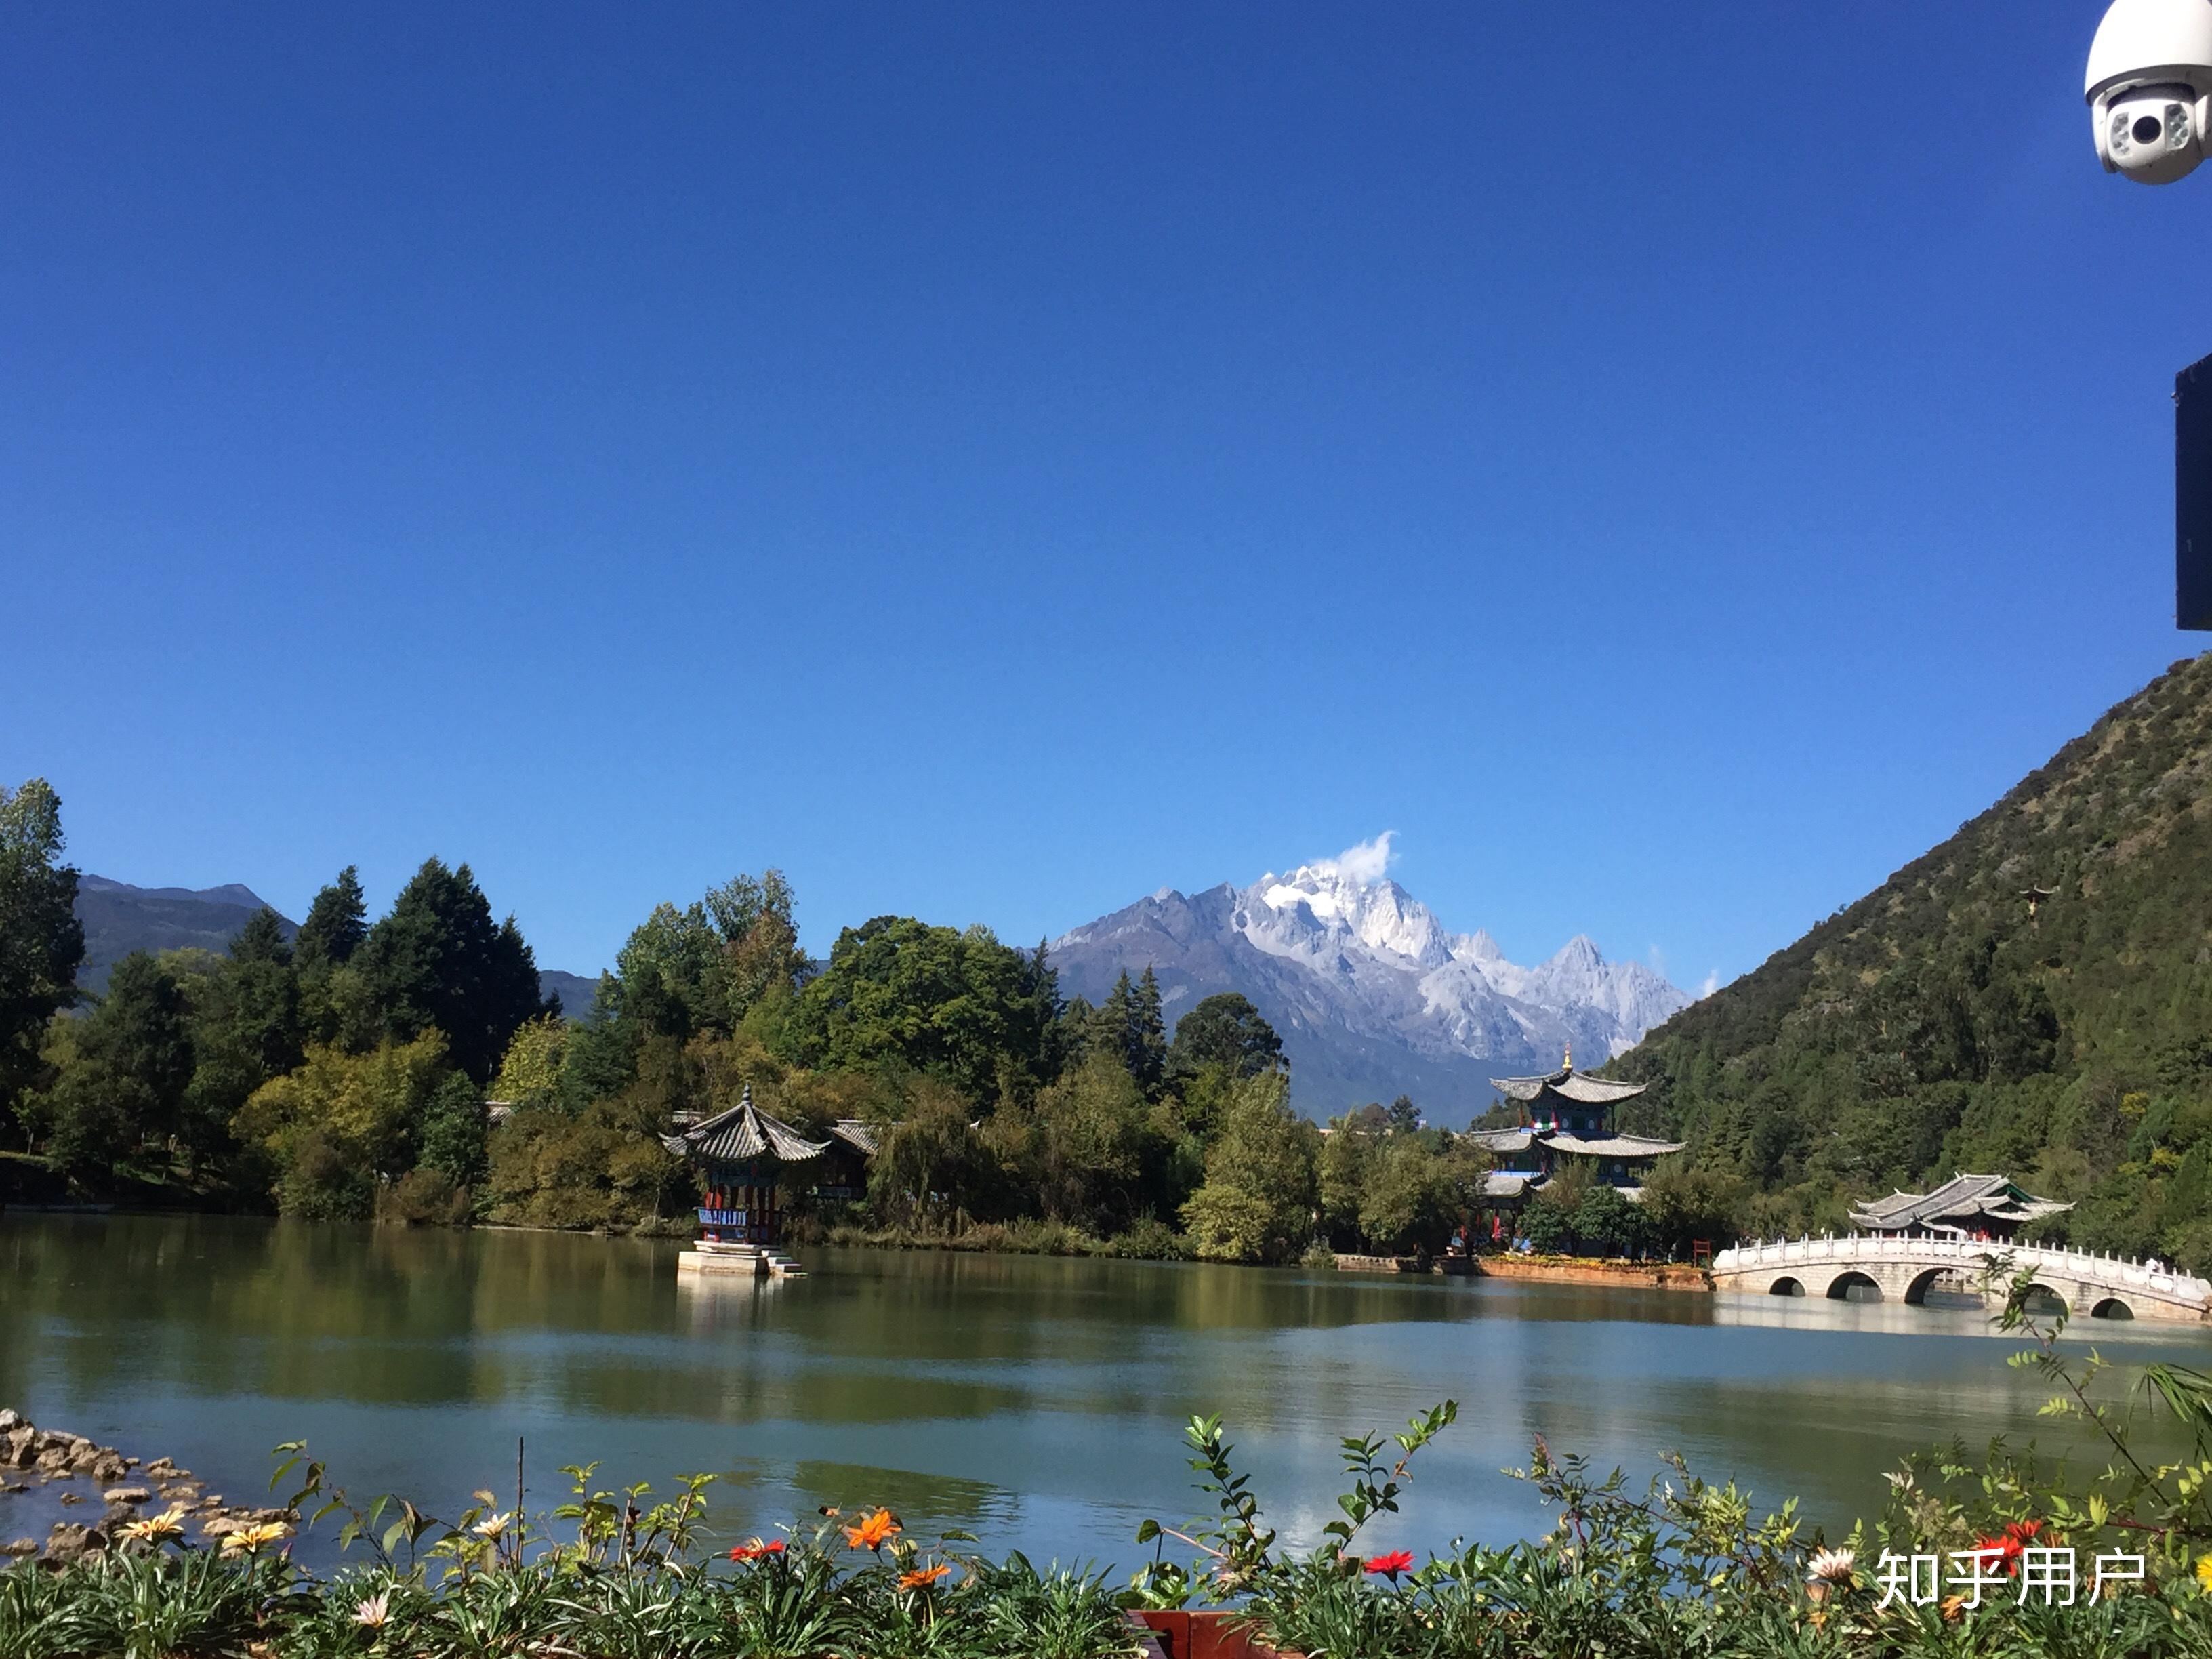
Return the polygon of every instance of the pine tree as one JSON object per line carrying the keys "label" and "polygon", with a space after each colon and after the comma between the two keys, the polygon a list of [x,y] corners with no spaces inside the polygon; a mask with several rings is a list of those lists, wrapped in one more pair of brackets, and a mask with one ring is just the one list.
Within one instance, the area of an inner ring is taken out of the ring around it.
{"label": "pine tree", "polygon": [[1153,966],[1148,963],[1137,984],[1132,1003],[1127,1041],[1127,1064],[1131,1075],[1149,1097],[1157,1097],[1165,1073],[1167,1052],[1161,994]]}
{"label": "pine tree", "polygon": [[289,964],[293,957],[292,949],[283,938],[282,921],[272,908],[264,906],[254,914],[231,943],[228,951],[234,962]]}
{"label": "pine tree", "polygon": [[303,969],[344,964],[365,940],[368,932],[364,897],[356,866],[348,866],[333,883],[319,890],[294,941],[296,960]]}
{"label": "pine tree", "polygon": [[390,1037],[404,1043],[433,1027],[445,1033],[453,1062],[479,1085],[489,1080],[514,1030],[542,1010],[535,962],[512,916],[499,924],[467,864],[451,869],[434,858],[427,860],[362,944],[357,963]]}

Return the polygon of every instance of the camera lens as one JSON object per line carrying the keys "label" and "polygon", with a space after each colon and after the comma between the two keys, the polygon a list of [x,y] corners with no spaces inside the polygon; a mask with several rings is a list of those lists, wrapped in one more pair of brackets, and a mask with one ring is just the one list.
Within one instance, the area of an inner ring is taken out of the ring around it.
{"label": "camera lens", "polygon": [[2137,117],[2133,124],[2132,135],[2137,143],[2150,145],[2163,136],[2163,125],[2157,118],[2148,115]]}

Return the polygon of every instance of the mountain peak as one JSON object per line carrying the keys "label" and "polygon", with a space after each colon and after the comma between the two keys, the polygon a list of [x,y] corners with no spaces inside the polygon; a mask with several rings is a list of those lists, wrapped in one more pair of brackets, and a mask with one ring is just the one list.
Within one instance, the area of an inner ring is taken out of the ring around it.
{"label": "mountain peak", "polygon": [[1463,1121],[1491,1103],[1490,1075],[1548,1070],[1566,1045],[1589,1057],[1619,1054],[1690,999],[1641,963],[1609,964],[1588,935],[1580,933],[1539,968],[1514,965],[1487,932],[1454,935],[1423,902],[1384,873],[1393,837],[1388,833],[1333,859],[1313,860],[1240,889],[1227,883],[1167,908],[1146,900],[1070,932],[1051,947],[1064,992],[1098,1000],[1121,973],[1155,968],[1170,1013],[1179,1014],[1207,994],[1234,989],[1250,999],[1283,1037],[1299,1103],[1323,1115],[1405,1091],[1423,1101],[1431,1121]]}

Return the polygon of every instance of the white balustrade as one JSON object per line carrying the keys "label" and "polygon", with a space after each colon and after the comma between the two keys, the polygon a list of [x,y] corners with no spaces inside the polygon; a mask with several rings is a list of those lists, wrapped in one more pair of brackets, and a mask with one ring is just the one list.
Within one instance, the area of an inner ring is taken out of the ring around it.
{"label": "white balustrade", "polygon": [[1713,1258],[1712,1271],[1724,1274],[1762,1267],[1875,1262],[1943,1267],[1956,1264],[1982,1267],[1985,1257],[2009,1255],[2018,1267],[2030,1267],[2093,1287],[2136,1290],[2180,1303],[2212,1304],[2212,1283],[2145,1261],[2130,1261],[2069,1246],[2008,1245],[1998,1241],[1854,1233],[1759,1241],[1721,1251]]}

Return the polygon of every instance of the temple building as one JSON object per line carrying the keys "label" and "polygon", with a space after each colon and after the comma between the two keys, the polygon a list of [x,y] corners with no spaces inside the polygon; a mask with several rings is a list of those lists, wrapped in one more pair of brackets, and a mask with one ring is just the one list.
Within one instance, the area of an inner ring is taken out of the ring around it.
{"label": "temple building", "polygon": [[1685,1144],[1615,1133],[1612,1115],[1619,1103],[1642,1094],[1646,1085],[1601,1079],[1574,1070],[1570,1049],[1559,1071],[1545,1076],[1492,1079],[1492,1085],[1509,1100],[1522,1103],[1522,1124],[1514,1128],[1468,1131],[1468,1139],[1491,1153],[1495,1162],[1486,1182],[1486,1195],[1494,1204],[1509,1206],[1542,1188],[1570,1160],[1586,1160],[1595,1182],[1615,1188],[1632,1200],[1640,1198],[1644,1178],[1656,1158],[1681,1151]]}
{"label": "temple building", "polygon": [[2013,1239],[2021,1224],[2071,1209],[2070,1204],[2033,1196],[2004,1176],[1962,1174],[1923,1195],[1894,1193],[1888,1197],[1853,1206],[1850,1218],[1856,1230],[1899,1237],[1932,1237],[2002,1241]]}

